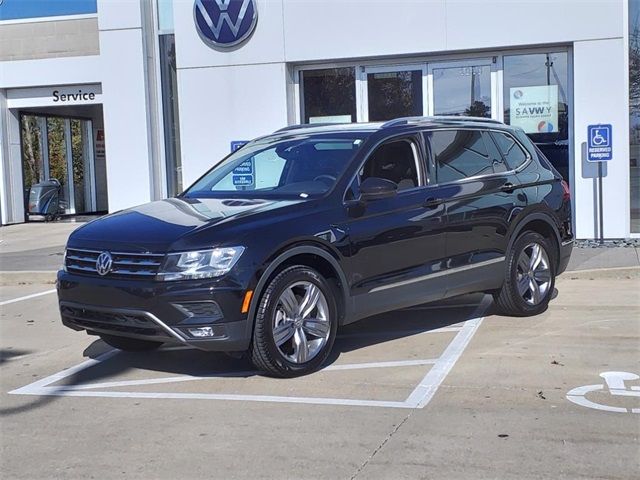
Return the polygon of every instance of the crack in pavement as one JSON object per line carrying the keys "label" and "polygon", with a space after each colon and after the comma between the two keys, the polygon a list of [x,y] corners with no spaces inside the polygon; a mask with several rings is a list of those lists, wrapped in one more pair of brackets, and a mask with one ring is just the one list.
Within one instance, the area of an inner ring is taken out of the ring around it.
{"label": "crack in pavement", "polygon": [[374,457],[388,442],[392,437],[409,419],[416,410],[411,410],[409,414],[392,430],[382,442],[361,465],[356,471],[350,478],[350,480],[355,480],[357,476],[361,473]]}

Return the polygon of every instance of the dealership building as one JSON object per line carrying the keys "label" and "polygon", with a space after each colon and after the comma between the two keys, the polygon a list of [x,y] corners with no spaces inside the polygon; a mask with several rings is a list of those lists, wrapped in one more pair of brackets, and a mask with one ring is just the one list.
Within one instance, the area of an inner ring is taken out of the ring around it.
{"label": "dealership building", "polygon": [[450,115],[489,117],[523,128],[569,182],[573,200],[573,226],[577,238],[640,238],[640,0],[393,0],[78,0],[72,1],[0,0],[0,211],[2,225],[27,221],[29,186],[52,177],[61,182],[61,207],[67,215],[100,214],[175,195],[242,142],[297,123],[382,121],[398,117]]}

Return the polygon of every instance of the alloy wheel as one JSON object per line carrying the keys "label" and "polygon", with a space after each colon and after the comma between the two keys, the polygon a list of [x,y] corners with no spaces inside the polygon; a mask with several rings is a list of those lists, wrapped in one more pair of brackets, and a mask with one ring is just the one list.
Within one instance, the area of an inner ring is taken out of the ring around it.
{"label": "alloy wheel", "polygon": [[280,352],[285,358],[293,363],[300,364],[310,361],[322,350],[329,338],[331,330],[331,324],[327,299],[318,286],[308,281],[300,281],[287,286],[278,299],[273,320],[273,341]]}
{"label": "alloy wheel", "polygon": [[528,243],[522,250],[518,258],[516,274],[516,283],[518,292],[523,300],[530,305],[537,305],[541,303],[546,296],[551,284],[551,274],[549,258],[544,247],[537,243]]}

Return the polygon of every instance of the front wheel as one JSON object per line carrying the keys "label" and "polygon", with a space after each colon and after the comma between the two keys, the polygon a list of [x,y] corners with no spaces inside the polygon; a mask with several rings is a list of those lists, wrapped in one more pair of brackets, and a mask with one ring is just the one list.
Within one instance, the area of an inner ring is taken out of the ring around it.
{"label": "front wheel", "polygon": [[157,342],[138,339],[105,334],[99,334],[102,340],[109,345],[120,350],[136,352],[141,351],[147,351],[156,349],[162,345],[162,342]]}
{"label": "front wheel", "polygon": [[255,366],[274,376],[281,377],[292,377],[307,374],[317,369],[328,357],[335,339],[337,327],[337,309],[331,286],[317,271],[305,266],[293,266],[282,271],[270,282],[260,300],[255,321],[255,327],[251,351],[251,359]]}
{"label": "front wheel", "polygon": [[516,316],[527,316],[539,314],[547,308],[552,295],[555,283],[555,263],[551,254],[552,250],[548,240],[538,233],[529,231],[521,235],[514,243],[506,258],[506,277],[502,288],[494,297],[497,306],[501,313]]}

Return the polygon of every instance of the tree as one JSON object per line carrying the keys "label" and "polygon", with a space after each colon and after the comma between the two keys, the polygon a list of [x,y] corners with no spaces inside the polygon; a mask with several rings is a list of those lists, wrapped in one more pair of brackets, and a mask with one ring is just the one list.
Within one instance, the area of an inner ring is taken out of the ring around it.
{"label": "tree", "polygon": [[490,118],[490,106],[486,105],[484,102],[475,100],[473,104],[464,111],[464,115],[468,116],[477,117]]}

